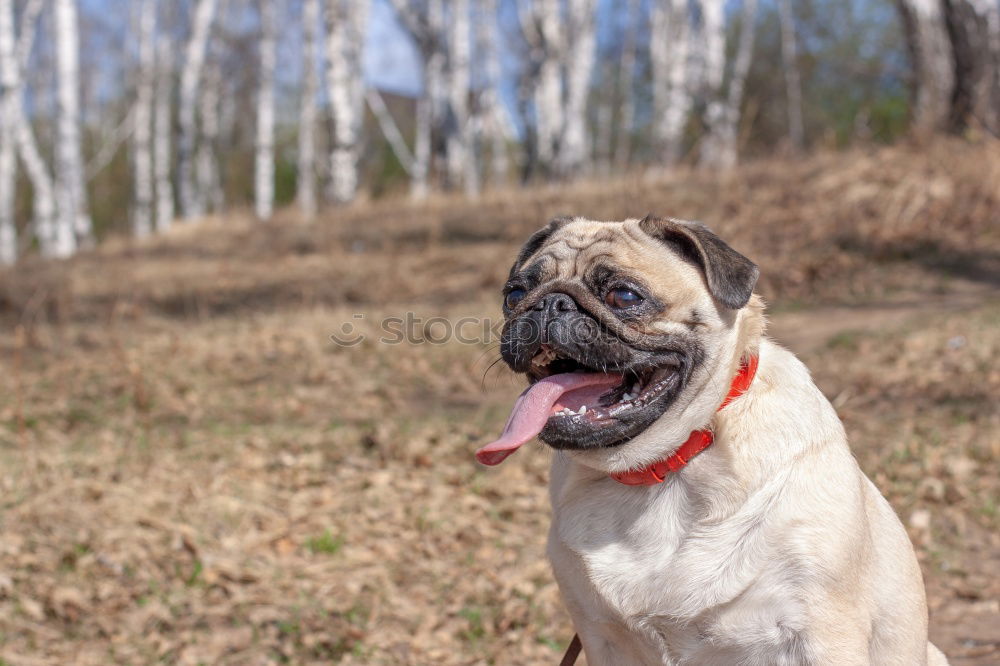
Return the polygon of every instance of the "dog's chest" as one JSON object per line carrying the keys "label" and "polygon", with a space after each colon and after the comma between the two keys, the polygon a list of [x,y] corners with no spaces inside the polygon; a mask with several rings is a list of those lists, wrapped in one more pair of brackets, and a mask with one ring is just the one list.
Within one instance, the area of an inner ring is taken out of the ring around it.
{"label": "dog's chest", "polygon": [[[612,486],[600,492],[555,505],[549,550],[555,574],[579,630],[601,633],[609,645],[630,644],[637,653],[649,655],[639,663],[725,663],[744,652],[744,648],[761,637],[761,631],[772,632],[775,646],[796,637],[780,635],[779,627],[795,627],[802,610],[787,601],[791,596],[781,582],[786,576],[779,566],[765,566],[763,533],[739,524],[720,525],[708,530],[691,522],[691,511],[680,488],[664,488],[658,493],[619,492]],[[665,653],[669,661],[660,661]]]}

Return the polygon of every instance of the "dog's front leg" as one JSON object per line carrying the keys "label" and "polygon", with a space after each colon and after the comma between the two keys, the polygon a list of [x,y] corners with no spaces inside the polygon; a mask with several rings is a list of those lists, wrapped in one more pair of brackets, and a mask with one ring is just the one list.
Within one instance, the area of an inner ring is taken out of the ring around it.
{"label": "dog's front leg", "polygon": [[554,570],[564,602],[573,622],[573,627],[580,637],[588,666],[674,666],[666,655],[643,653],[643,646],[637,644],[636,637],[624,625],[614,620],[603,611],[601,601],[595,596],[578,568],[570,566],[572,562],[578,562],[576,555],[558,543],[549,542],[549,554],[555,565]]}
{"label": "dog's front leg", "polygon": [[573,621],[580,636],[588,666],[673,666],[674,662],[665,655],[657,654],[640,654],[641,646],[636,643],[633,636],[629,636],[624,627],[619,628],[583,621],[578,624]]}
{"label": "dog's front leg", "polygon": [[[829,603],[820,605],[826,610],[823,622],[815,622],[808,632],[808,643],[811,649],[813,664],[834,664],[846,666],[882,666],[888,662],[874,663],[870,654],[871,633],[871,623],[858,613],[856,608],[837,608],[837,603]],[[911,661],[912,666],[921,666],[921,661]]]}
{"label": "dog's front leg", "polygon": [[675,666],[675,662],[668,656],[668,651],[660,635],[655,632],[640,632],[646,640],[640,639],[636,632],[636,628],[630,628],[599,613],[595,613],[593,607],[586,607],[586,601],[577,597],[575,593],[581,591],[576,588],[563,587],[563,597],[572,619],[574,628],[580,637],[588,666]]}

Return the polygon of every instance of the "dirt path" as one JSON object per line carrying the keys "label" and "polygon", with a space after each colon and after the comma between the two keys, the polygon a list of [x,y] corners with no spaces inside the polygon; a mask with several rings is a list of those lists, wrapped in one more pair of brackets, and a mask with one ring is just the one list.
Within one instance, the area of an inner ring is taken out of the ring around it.
{"label": "dirt path", "polygon": [[945,313],[957,313],[969,311],[979,307],[986,301],[1000,299],[1000,293],[981,284],[968,282],[956,282],[953,289],[944,294],[936,294],[918,299],[910,297],[892,301],[845,306],[828,306],[789,311],[780,311],[769,316],[768,333],[776,340],[798,354],[810,353],[828,344],[839,334],[858,332],[874,332],[900,328],[924,318]]}

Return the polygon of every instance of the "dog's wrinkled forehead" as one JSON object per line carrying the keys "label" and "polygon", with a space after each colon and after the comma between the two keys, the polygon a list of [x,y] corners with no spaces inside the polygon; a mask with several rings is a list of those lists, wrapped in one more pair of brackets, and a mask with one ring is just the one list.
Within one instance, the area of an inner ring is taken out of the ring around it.
{"label": "dog's wrinkled forehead", "polygon": [[748,259],[731,248],[704,226],[698,223],[648,216],[646,218],[607,222],[576,218],[557,218],[531,236],[520,252],[511,269],[510,278],[519,277],[530,288],[555,280],[584,280],[595,271],[614,271],[639,278],[668,300],[688,300],[696,297],[695,292],[711,294],[724,308],[739,309],[749,300],[758,275],[757,267]]}
{"label": "dog's wrinkled forehead", "polygon": [[540,283],[558,279],[582,278],[588,270],[598,263],[624,264],[642,271],[642,263],[651,248],[644,248],[643,244],[653,245],[652,240],[639,229],[638,220],[604,222],[588,220],[583,218],[557,218],[544,228],[535,233],[523,247],[511,271],[511,276],[523,272],[535,282]]}

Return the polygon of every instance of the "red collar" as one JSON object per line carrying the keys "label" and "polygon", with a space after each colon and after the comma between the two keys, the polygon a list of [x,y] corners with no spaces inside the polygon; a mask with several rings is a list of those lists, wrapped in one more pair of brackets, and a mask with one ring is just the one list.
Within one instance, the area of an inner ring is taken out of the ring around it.
{"label": "red collar", "polygon": [[[611,477],[623,484],[636,486],[641,485],[646,486],[655,485],[663,482],[669,472],[676,472],[686,465],[693,457],[712,444],[714,440],[714,433],[709,428],[692,432],[689,438],[669,457],[641,469],[612,474]],[[718,409],[719,411],[748,390],[754,378],[758,365],[758,356],[751,356],[743,362],[731,385],[731,389]]]}

